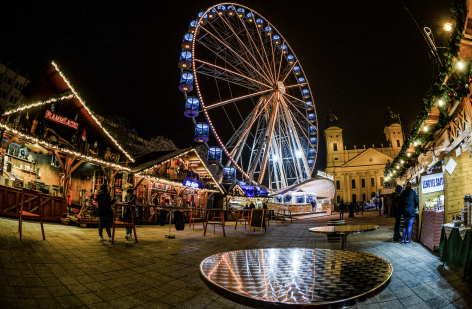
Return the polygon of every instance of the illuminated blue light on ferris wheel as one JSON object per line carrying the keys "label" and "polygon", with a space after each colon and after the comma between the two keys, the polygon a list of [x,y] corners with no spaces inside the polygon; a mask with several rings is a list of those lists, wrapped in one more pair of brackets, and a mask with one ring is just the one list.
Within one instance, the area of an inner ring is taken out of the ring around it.
{"label": "illuminated blue light on ferris wheel", "polygon": [[313,113],[309,113],[308,115],[308,119],[312,124],[315,120],[315,114]]}
{"label": "illuminated blue light on ferris wheel", "polygon": [[243,18],[245,15],[245,10],[242,8],[238,8],[237,11],[238,16],[241,18]]}
{"label": "illuminated blue light on ferris wheel", "polygon": [[184,36],[183,42],[181,46],[182,46],[182,48],[186,50],[190,50],[192,46],[192,43],[194,36],[192,33],[186,33]]}
{"label": "illuminated blue light on ferris wheel", "polygon": [[222,149],[218,147],[209,147],[208,152],[208,163],[212,164],[213,165],[217,165],[221,163],[222,159]]}
{"label": "illuminated blue light on ferris wheel", "polygon": [[262,19],[258,18],[257,20],[256,18],[256,24],[258,28],[262,28],[263,26],[264,21]]}
{"label": "illuminated blue light on ferris wheel", "polygon": [[299,83],[305,83],[306,81],[307,80],[303,77],[299,77],[298,80]]}
{"label": "illuminated blue light on ferris wheel", "polygon": [[195,126],[195,134],[194,141],[197,142],[208,142],[209,138],[209,125],[206,123],[197,123]]}
{"label": "illuminated blue light on ferris wheel", "polygon": [[192,73],[188,72],[183,72],[181,75],[180,81],[179,90],[184,92],[188,92],[193,90],[193,86],[194,76]]}
{"label": "illuminated blue light on ferris wheel", "polygon": [[308,154],[308,156],[310,159],[314,159],[316,154],[315,150],[313,149],[309,149]]}
{"label": "illuminated blue light on ferris wheel", "polygon": [[287,60],[290,65],[292,65],[294,63],[295,59],[293,55],[287,55]]}
{"label": "illuminated blue light on ferris wheel", "polygon": [[306,99],[310,98],[310,91],[307,89],[303,89],[302,92],[303,97]]}
{"label": "illuminated blue light on ferris wheel", "polygon": [[281,40],[279,35],[273,35],[273,40],[275,44],[280,44]]}
{"label": "illuminated blue light on ferris wheel", "polygon": [[189,97],[186,99],[184,115],[187,117],[197,117],[199,113],[199,111],[200,101],[198,97]]}
{"label": "illuminated blue light on ferris wheel", "polygon": [[192,53],[189,51],[184,50],[184,51],[181,52],[178,64],[179,67],[183,69],[187,69],[191,67],[192,59]]}
{"label": "illuminated blue light on ferris wheel", "polygon": [[315,161],[311,159],[310,159],[308,160],[307,161],[309,166],[312,167],[313,167]]}
{"label": "illuminated blue light on ferris wheel", "polygon": [[293,68],[293,72],[297,75],[301,74],[300,73],[300,67],[298,66],[294,66]]}

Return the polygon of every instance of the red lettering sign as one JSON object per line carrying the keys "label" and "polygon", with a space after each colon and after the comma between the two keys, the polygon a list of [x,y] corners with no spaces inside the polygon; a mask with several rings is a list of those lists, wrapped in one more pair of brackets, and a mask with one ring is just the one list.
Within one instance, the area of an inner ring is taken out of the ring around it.
{"label": "red lettering sign", "polygon": [[45,119],[47,119],[61,124],[72,128],[76,130],[78,129],[79,124],[76,122],[72,120],[62,116],[58,115],[54,113],[49,110],[46,111]]}

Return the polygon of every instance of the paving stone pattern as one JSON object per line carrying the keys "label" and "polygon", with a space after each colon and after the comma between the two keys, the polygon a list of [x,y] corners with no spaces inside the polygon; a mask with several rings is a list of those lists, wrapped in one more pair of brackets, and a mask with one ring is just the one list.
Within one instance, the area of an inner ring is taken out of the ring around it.
{"label": "paving stone pattern", "polygon": [[[0,217],[0,308],[206,308],[248,308],[223,297],[208,288],[200,278],[199,265],[204,258],[220,252],[243,249],[300,247],[338,249],[340,243],[328,243],[325,235],[319,235],[308,232],[309,227],[326,225],[328,219],[338,218],[336,214],[332,216],[300,220],[284,224],[272,222],[265,233],[248,233],[248,229],[238,225],[237,231],[229,222],[225,238],[217,225],[215,235],[212,228],[204,238],[201,222],[190,230],[187,225],[184,231],[173,231],[176,239],[167,239],[168,226],[148,225],[137,226],[138,242],[124,240],[125,228],[117,229],[117,243],[99,242],[97,228],[82,228],[51,223],[45,225],[46,241],[42,241],[39,223],[25,221],[23,242],[19,242],[18,223],[16,219]],[[386,287],[375,295],[330,307],[338,308],[472,308],[471,284],[462,280],[462,270],[447,265],[443,267],[436,253],[417,243],[403,245],[391,241],[393,218],[378,218],[378,212],[368,211],[362,216],[346,220],[348,224],[377,224],[381,226],[377,231],[348,236],[348,250],[370,253],[385,258],[392,264],[394,271],[392,278]]]}

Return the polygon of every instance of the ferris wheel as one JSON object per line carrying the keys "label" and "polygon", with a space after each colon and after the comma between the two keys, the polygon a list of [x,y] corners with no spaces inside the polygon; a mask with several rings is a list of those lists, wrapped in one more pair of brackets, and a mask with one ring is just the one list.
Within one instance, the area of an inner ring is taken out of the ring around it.
{"label": "ferris wheel", "polygon": [[182,49],[178,65],[181,69],[181,75],[179,89],[185,93],[185,115],[192,118],[195,124],[195,141],[208,143],[210,130],[220,147],[209,147],[209,160],[220,163],[222,151],[228,157],[223,174],[224,180],[235,178],[237,168],[243,180],[251,184],[264,185],[273,190],[280,189],[303,181],[311,177],[316,162],[318,147],[318,123],[311,90],[301,65],[287,41],[277,29],[262,15],[247,7],[233,3],[224,3],[213,6],[198,14],[198,18],[192,21],[181,45]]}

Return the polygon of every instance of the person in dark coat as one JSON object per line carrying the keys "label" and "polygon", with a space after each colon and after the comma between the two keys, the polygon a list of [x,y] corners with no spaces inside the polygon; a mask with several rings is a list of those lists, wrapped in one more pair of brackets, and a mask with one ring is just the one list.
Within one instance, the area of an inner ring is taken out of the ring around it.
{"label": "person in dark coat", "polygon": [[339,206],[340,216],[340,220],[342,220],[344,215],[345,207],[345,205],[342,198],[341,201],[341,202]]}
{"label": "person in dark coat", "polygon": [[349,214],[348,218],[354,218],[354,207],[355,207],[353,203],[350,203],[348,207],[349,209]]}
{"label": "person in dark coat", "polygon": [[391,194],[392,206],[392,214],[395,219],[394,230],[393,240],[395,241],[399,241],[401,240],[400,229],[399,231],[400,226],[400,222],[402,214],[402,211],[400,203],[400,194],[402,190],[402,186],[401,185],[397,185],[394,192]]}
{"label": "person in dark coat", "polygon": [[255,205],[252,201],[249,206],[249,209],[253,209],[257,207]]}
{"label": "person in dark coat", "polygon": [[[127,194],[125,198],[125,204],[129,204],[133,206],[134,207],[125,207],[124,220],[124,221],[128,223],[132,223],[133,222],[131,216],[132,214],[134,218],[134,222],[136,223],[136,207],[137,197],[134,193],[134,190],[130,188],[130,189],[127,190]],[[126,234],[125,238],[128,240],[132,239],[132,227],[128,226],[126,226]]]}
{"label": "person in dark coat", "polygon": [[415,208],[419,207],[419,200],[417,195],[415,191],[411,187],[411,182],[408,182],[406,187],[400,195],[400,203],[403,215],[404,220],[404,224],[402,242],[404,244],[410,243],[410,239],[411,235],[413,222],[415,217]]}
{"label": "person in dark coat", "polygon": [[99,241],[107,241],[103,236],[103,227],[106,231],[108,236],[108,241],[112,241],[112,237],[110,228],[112,220],[114,213],[111,207],[115,200],[112,201],[108,192],[108,186],[104,184],[100,188],[100,189],[96,194],[96,200],[98,204],[99,229]]}

